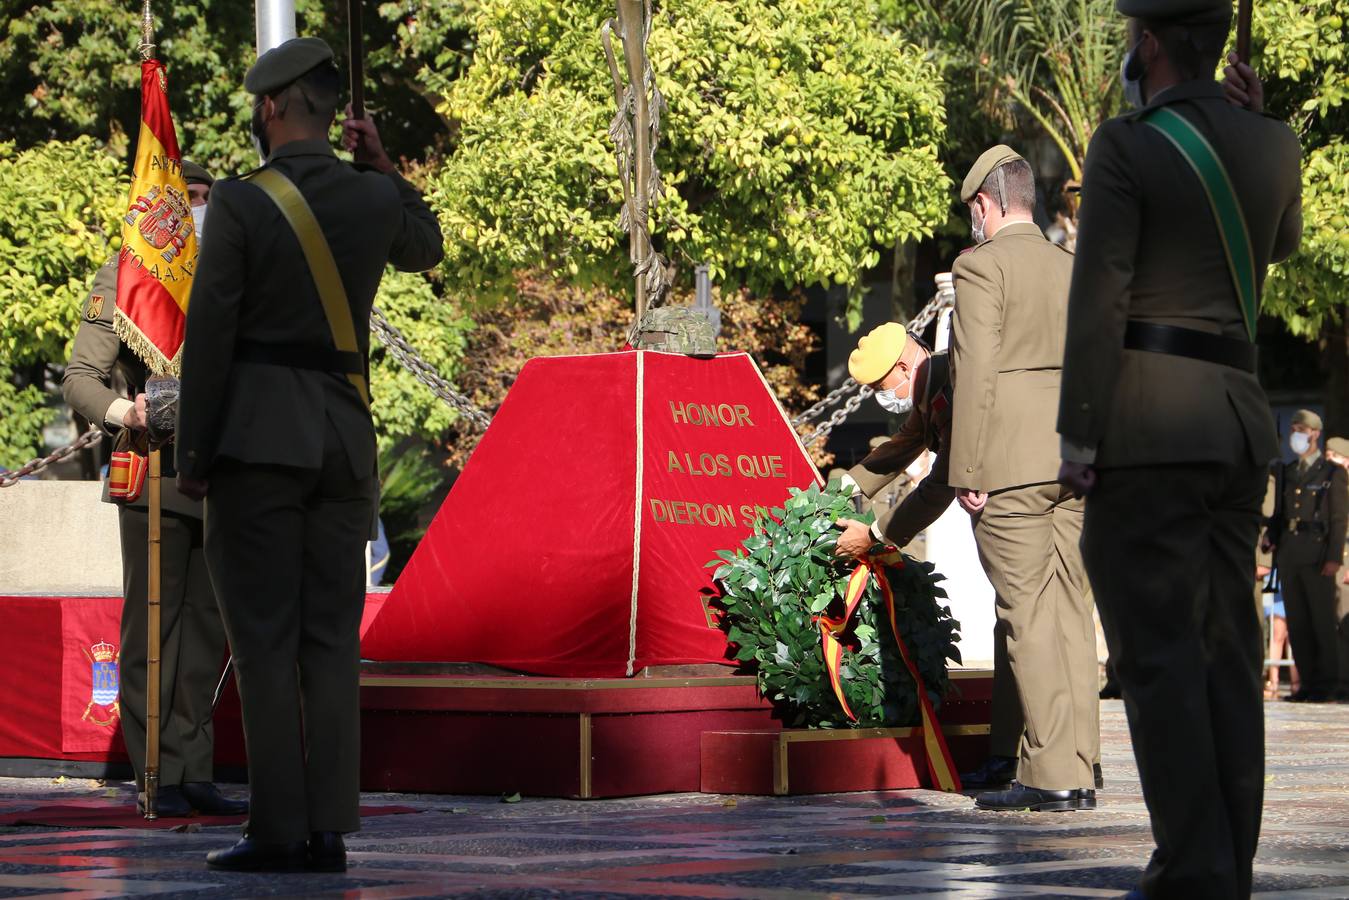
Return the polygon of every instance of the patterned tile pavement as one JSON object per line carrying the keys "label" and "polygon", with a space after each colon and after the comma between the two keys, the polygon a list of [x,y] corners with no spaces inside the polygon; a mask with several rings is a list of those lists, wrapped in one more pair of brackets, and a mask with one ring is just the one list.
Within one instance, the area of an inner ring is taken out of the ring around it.
{"label": "patterned tile pavement", "polygon": [[[333,896],[352,898],[474,897],[699,898],[924,897],[928,898],[1117,897],[1134,884],[1149,853],[1150,839],[1121,706],[1117,701],[1103,704],[1105,788],[1093,813],[1003,814],[976,811],[967,797],[917,791],[778,799],[685,795],[584,802],[527,799],[516,804],[478,797],[367,795],[365,802],[411,804],[420,813],[367,819],[365,830],[350,840],[352,869],[344,875],[226,875],[205,870],[204,852],[233,842],[234,829],[205,828],[180,832],[0,828],[0,896],[82,898],[153,895],[190,897]],[[1349,898],[1349,705],[1267,705],[1268,761],[1264,830],[1256,868],[1256,895],[1285,898]],[[0,812],[90,797],[130,803],[130,788],[86,781],[0,778]]]}

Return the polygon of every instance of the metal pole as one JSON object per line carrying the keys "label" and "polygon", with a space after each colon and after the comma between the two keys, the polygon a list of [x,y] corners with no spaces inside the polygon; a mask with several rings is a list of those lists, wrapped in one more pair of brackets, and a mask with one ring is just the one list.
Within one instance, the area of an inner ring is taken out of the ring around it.
{"label": "metal pole", "polygon": [[1253,9],[1253,0],[1239,0],[1238,6],[1237,39],[1236,51],[1240,62],[1250,63],[1251,24]]}
{"label": "metal pole", "polygon": [[256,24],[256,48],[259,56],[286,41],[296,37],[296,26],[295,5],[293,0],[255,0]]}
{"label": "metal pole", "polygon": [[348,0],[349,48],[349,58],[352,117],[356,119],[364,119],[363,62],[363,36],[361,0]]}
{"label": "metal pole", "polygon": [[161,450],[152,448],[149,455],[148,490],[147,500],[149,517],[148,531],[147,636],[147,699],[146,722],[146,755],[144,775],[145,799],[145,818],[152,821],[158,817],[157,808],[160,754],[161,648]]}
{"label": "metal pole", "polygon": [[[618,18],[623,37],[624,59],[634,104],[633,115],[634,160],[632,194],[631,223],[636,260],[645,260],[650,252],[648,231],[648,188],[650,177],[650,115],[645,75],[646,67],[643,0],[618,0]],[[646,274],[636,275],[636,320],[640,324],[646,305]]]}

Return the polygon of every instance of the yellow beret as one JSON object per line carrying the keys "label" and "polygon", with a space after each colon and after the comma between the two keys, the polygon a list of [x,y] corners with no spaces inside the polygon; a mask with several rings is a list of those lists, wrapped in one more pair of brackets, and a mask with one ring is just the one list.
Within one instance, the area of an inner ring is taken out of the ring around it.
{"label": "yellow beret", "polygon": [[1349,458],[1349,438],[1339,437],[1335,437],[1328,440],[1326,444],[1326,449],[1343,457]]}
{"label": "yellow beret", "polygon": [[1300,425],[1316,431],[1323,431],[1323,423],[1321,417],[1313,411],[1306,409],[1300,409],[1294,413],[1291,421],[1293,425]]}
{"label": "yellow beret", "polygon": [[985,151],[976,161],[962,183],[960,197],[961,201],[967,203],[973,200],[986,179],[997,167],[1010,162],[1024,159],[1008,146],[1000,144]]}
{"label": "yellow beret", "polygon": [[903,325],[892,322],[879,326],[859,339],[858,346],[849,356],[848,367],[850,375],[860,384],[871,384],[884,378],[899,360],[907,343],[908,335]]}
{"label": "yellow beret", "polygon": [[1179,23],[1196,24],[1217,23],[1230,20],[1232,13],[1232,0],[1116,0],[1116,7],[1119,13],[1129,17],[1158,21],[1171,21]]}
{"label": "yellow beret", "polygon": [[300,37],[288,40],[262,54],[245,75],[244,86],[249,93],[256,95],[271,95],[290,85],[306,73],[322,64],[332,62],[335,56],[328,44],[320,38],[310,37]]}

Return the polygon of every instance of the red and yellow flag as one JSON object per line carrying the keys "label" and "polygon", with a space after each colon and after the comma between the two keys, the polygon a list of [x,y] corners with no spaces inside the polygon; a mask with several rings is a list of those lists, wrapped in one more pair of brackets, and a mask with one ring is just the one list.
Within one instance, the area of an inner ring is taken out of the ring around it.
{"label": "red and yellow flag", "polygon": [[856,721],[857,717],[847,702],[841,676],[841,666],[843,647],[839,637],[846,629],[865,592],[869,579],[874,578],[881,592],[895,639],[904,662],[915,684],[920,705],[921,725],[929,773],[934,787],[942,791],[959,792],[962,786],[934,708],[920,673],[899,631],[892,588],[885,573],[885,564],[903,564],[898,553],[861,557],[849,579],[845,595],[845,610],[840,618],[817,617],[826,669],[838,701],[848,718]]}
{"label": "red and yellow flag", "polygon": [[119,256],[117,306],[114,322],[118,336],[158,375],[178,375],[191,280],[197,261],[198,248],[179,148],[169,108],[165,70],[162,62],[152,59],[142,62],[141,122],[128,208],[123,219],[122,246]]}

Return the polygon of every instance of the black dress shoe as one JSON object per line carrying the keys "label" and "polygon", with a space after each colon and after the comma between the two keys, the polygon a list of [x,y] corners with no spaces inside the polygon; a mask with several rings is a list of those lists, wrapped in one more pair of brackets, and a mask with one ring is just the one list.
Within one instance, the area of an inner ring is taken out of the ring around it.
{"label": "black dress shoe", "polygon": [[[179,785],[164,785],[159,787],[157,794],[155,807],[157,816],[163,818],[190,817],[193,812],[193,808],[180,789]],[[137,808],[139,813],[145,815],[147,800],[143,791],[138,794],[137,801]]]}
{"label": "black dress shoe", "polygon": [[1100,789],[1104,787],[1103,771],[1100,763],[1094,763],[1093,768],[1094,784],[1096,789]]}
{"label": "black dress shoe", "polygon": [[313,872],[345,872],[347,867],[346,862],[346,851],[342,834],[338,832],[313,832],[307,846],[306,870]]}
{"label": "black dress shoe", "polygon": [[221,816],[230,816],[247,815],[249,807],[247,800],[233,800],[225,797],[212,782],[184,782],[181,787],[182,794],[193,809],[204,815]]}
{"label": "black dress shoe", "polygon": [[1090,789],[1050,790],[1041,790],[1014,782],[1008,790],[981,794],[976,799],[976,806],[981,809],[1005,811],[1065,811],[1094,809],[1096,805],[1095,791]]}
{"label": "black dress shoe", "polygon": [[1122,695],[1119,685],[1107,682],[1100,690],[1098,695],[1100,700],[1117,699],[1121,699]]}
{"label": "black dress shoe", "polygon": [[208,853],[206,859],[208,867],[220,870],[244,872],[292,872],[305,870],[307,844],[302,842],[267,844],[257,842],[245,835],[232,847]]}
{"label": "black dress shoe", "polygon": [[960,778],[963,790],[997,790],[1009,787],[1014,781],[1016,774],[1018,761],[1015,757],[991,756],[979,768],[968,773],[961,774]]}
{"label": "black dress shoe", "polygon": [[1312,694],[1310,692],[1304,689],[1299,689],[1299,690],[1291,693],[1283,698],[1285,702],[1306,702]]}

